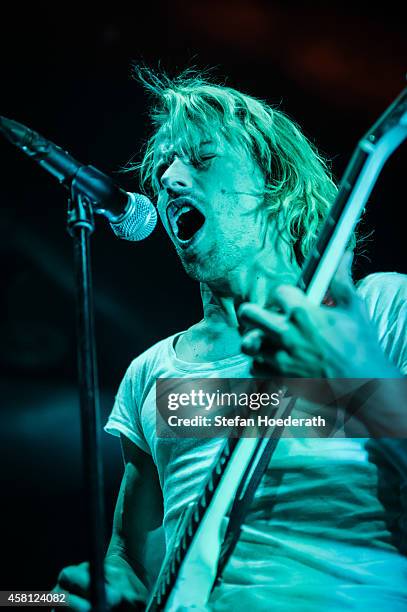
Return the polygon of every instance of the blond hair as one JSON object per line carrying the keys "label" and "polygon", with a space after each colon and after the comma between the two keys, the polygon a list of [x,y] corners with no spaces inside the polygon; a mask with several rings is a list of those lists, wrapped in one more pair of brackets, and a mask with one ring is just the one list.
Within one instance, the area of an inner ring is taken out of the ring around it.
{"label": "blond hair", "polygon": [[304,134],[296,123],[280,110],[252,96],[242,93],[235,89],[212,82],[206,73],[190,69],[173,79],[164,74],[159,75],[146,67],[136,68],[136,76],[156,99],[150,113],[154,131],[146,146],[144,156],[140,163],[130,165],[131,169],[137,168],[140,172],[142,189],[151,196],[157,195],[157,186],[154,181],[154,152],[158,131],[165,129],[171,138],[181,143],[182,153],[194,160],[199,160],[199,147],[204,136],[210,134],[211,140],[222,137],[233,144],[243,145],[257,163],[265,178],[265,188],[263,204],[267,217],[279,220],[279,228],[290,244],[299,264],[306,257],[335,198],[337,189],[326,161]]}

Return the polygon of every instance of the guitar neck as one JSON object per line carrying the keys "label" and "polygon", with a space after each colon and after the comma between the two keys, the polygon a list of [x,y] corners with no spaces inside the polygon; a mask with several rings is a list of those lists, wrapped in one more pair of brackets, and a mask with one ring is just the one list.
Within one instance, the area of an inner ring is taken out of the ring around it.
{"label": "guitar neck", "polygon": [[190,508],[182,525],[182,532],[175,539],[170,555],[166,557],[165,563],[157,581],[152,597],[147,608],[147,612],[151,612],[164,609],[166,602],[178,575],[179,570],[183,562],[198,528],[214,496],[239,440],[238,438],[227,438],[223,446],[216,459],[214,467],[211,471],[202,489],[201,493]]}
{"label": "guitar neck", "polygon": [[407,136],[407,90],[406,88],[359,142],[339,186],[338,194],[324,223],[318,238],[305,263],[301,275],[297,284],[315,304],[321,303],[348,244],[352,234],[361,216],[366,203],[383,166],[389,157]]}

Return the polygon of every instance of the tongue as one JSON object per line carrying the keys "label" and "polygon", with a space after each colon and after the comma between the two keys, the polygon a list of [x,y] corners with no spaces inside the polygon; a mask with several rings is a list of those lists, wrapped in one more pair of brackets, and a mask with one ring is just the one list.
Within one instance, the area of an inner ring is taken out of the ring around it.
{"label": "tongue", "polygon": [[205,221],[205,219],[202,214],[198,211],[194,209],[184,213],[180,215],[177,221],[178,235],[179,240],[187,241],[191,239],[200,228],[201,228]]}

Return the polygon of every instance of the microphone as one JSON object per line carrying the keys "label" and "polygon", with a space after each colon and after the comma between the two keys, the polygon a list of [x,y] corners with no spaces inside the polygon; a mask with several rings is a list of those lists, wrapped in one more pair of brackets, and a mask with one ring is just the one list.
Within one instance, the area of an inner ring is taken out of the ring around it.
{"label": "microphone", "polygon": [[79,162],[63,149],[22,124],[13,120],[0,116],[0,130],[8,140],[50,173],[66,188],[87,197],[91,203],[93,212],[107,218],[114,233],[120,238],[132,241],[142,240],[150,235],[157,223],[157,215],[155,207],[149,199],[144,195],[127,192],[120,187],[108,176],[91,165],[85,165]]}

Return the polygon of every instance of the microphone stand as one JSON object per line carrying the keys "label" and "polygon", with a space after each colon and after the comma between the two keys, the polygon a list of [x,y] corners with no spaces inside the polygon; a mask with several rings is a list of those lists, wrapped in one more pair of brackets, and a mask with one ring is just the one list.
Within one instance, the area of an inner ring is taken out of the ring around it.
{"label": "microphone stand", "polygon": [[73,240],[75,272],[78,351],[78,377],[79,383],[84,476],[84,483],[86,490],[86,506],[88,528],[90,564],[90,589],[92,612],[107,612],[104,572],[105,535],[104,496],[102,462],[100,447],[100,416],[95,337],[94,328],[92,281],[90,263],[90,236],[94,230],[94,222],[91,201],[75,189],[75,179],[71,188],[71,197],[68,203],[67,229]]}

